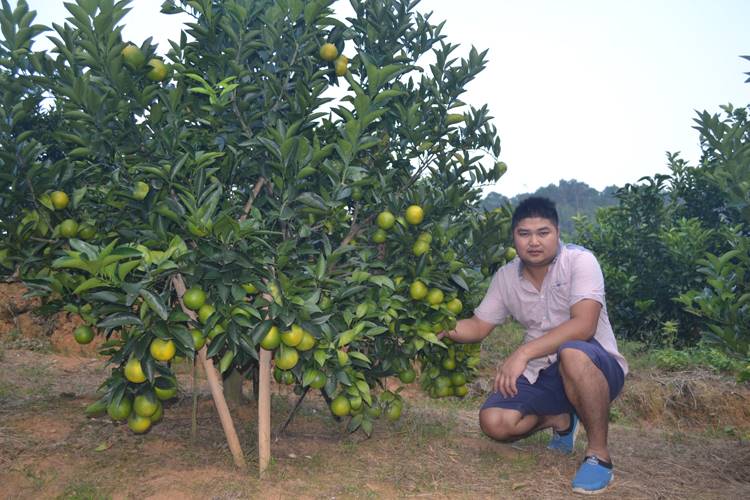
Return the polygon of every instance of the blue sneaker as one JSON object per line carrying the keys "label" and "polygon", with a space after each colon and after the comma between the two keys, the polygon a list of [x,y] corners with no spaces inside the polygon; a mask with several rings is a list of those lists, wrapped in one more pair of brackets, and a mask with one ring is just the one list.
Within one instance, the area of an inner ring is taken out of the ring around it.
{"label": "blue sneaker", "polygon": [[567,454],[573,454],[575,447],[575,442],[580,425],[579,424],[579,419],[575,413],[570,413],[570,425],[567,432],[563,434],[553,430],[553,435],[547,447],[548,449]]}
{"label": "blue sneaker", "polygon": [[587,456],[581,465],[572,481],[573,492],[587,494],[597,494],[605,491],[614,478],[613,469],[612,464],[601,460],[594,456]]}

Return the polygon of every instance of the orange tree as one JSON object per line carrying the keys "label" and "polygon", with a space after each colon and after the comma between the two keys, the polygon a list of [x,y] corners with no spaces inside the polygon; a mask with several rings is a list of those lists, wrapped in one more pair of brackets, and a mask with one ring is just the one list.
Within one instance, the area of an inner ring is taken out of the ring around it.
{"label": "orange tree", "polygon": [[[91,413],[107,409],[114,419],[127,419],[136,433],[161,418],[161,400],[174,396],[176,380],[170,365],[175,354],[191,358],[202,348],[223,373],[247,371],[257,363],[259,344],[275,352],[277,380],[325,391],[335,415],[351,415],[349,430],[372,431],[372,421],[384,411],[394,420],[402,412],[400,395],[375,389],[384,377],[397,375],[407,384],[422,363],[422,383],[434,396],[463,395],[478,360],[476,346],[447,346],[435,336],[476,302],[488,273],[507,259],[508,211],[480,213],[476,207],[482,184],[497,181],[504,172],[499,141],[486,107],[470,108],[460,100],[468,83],[485,67],[485,53],[470,49],[467,58],[458,58],[438,26],[406,0],[353,0],[354,16],[343,21],[335,17],[329,0],[247,0],[163,2],[163,13],[188,13],[193,19],[163,57],[149,39],[138,46],[121,39],[122,22],[128,1],[82,0],[65,4],[71,15],[63,25],[36,26],[24,0],[14,10],[3,0],[0,62],[2,85],[0,220],[2,265],[44,299],[44,307],[79,314],[105,341],[102,348],[113,368]],[[48,53],[32,51],[32,39],[45,30],[55,47]]]}

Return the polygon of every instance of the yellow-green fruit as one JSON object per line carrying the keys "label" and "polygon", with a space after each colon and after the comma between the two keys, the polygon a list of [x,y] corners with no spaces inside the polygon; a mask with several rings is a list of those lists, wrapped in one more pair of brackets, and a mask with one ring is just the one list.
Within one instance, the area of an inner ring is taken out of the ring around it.
{"label": "yellow-green fruit", "polygon": [[154,392],[157,398],[163,401],[171,399],[177,395],[177,386],[175,380],[167,377],[158,377],[154,382]]}
{"label": "yellow-green fruit", "polygon": [[456,363],[455,359],[451,358],[444,358],[442,362],[442,367],[446,370],[454,370],[456,367]]}
{"label": "yellow-green fruit", "polygon": [[149,80],[157,82],[165,79],[167,75],[168,71],[167,67],[160,59],[154,58],[148,61],[148,65],[151,69],[147,72],[146,76]]}
{"label": "yellow-green fruit", "polygon": [[296,349],[289,347],[283,347],[276,353],[275,360],[275,364],[279,369],[284,370],[289,370],[293,368],[298,363],[299,359],[299,355]]}
{"label": "yellow-green fruit", "polygon": [[384,243],[387,237],[387,233],[384,229],[378,228],[374,233],[372,237],[373,242],[379,244]]}
{"label": "yellow-green fruit", "polygon": [[404,383],[409,383],[413,382],[416,378],[416,373],[413,369],[409,368],[400,372],[398,376],[400,381]]}
{"label": "yellow-green fruit", "polygon": [[78,231],[78,224],[75,220],[71,219],[66,219],[60,223],[59,228],[60,235],[66,238],[71,238],[75,237]]}
{"label": "yellow-green fruit", "polygon": [[139,201],[145,199],[149,192],[150,188],[148,184],[142,181],[137,181],[134,186],[132,195],[134,199],[139,200]]}
{"label": "yellow-green fruit", "polygon": [[293,347],[297,346],[301,342],[304,335],[304,330],[300,326],[293,324],[290,329],[286,331],[281,334],[281,338],[282,342],[288,346]]}
{"label": "yellow-green fruit", "polygon": [[429,290],[427,296],[427,300],[430,305],[437,305],[443,302],[444,298],[444,294],[441,289],[435,288]]}
{"label": "yellow-green fruit", "polygon": [[142,67],[145,62],[145,56],[139,47],[132,44],[129,44],[122,49],[121,54],[125,62],[130,68],[134,69],[138,69]]}
{"label": "yellow-green fruit", "polygon": [[133,383],[140,383],[144,382],[147,378],[142,368],[141,362],[135,358],[130,358],[126,364],[124,368],[124,372],[125,378],[129,381]]}
{"label": "yellow-green fruit", "polygon": [[384,211],[379,213],[376,219],[376,223],[380,229],[386,230],[392,228],[396,220],[394,215],[389,211]]}
{"label": "yellow-green fruit", "polygon": [[454,314],[458,314],[462,311],[463,307],[463,305],[460,299],[456,298],[455,298],[451,300],[446,304],[446,307],[450,312]]}
{"label": "yellow-green fruit", "polygon": [[311,349],[315,346],[316,340],[314,336],[310,332],[304,331],[302,340],[300,342],[296,347],[297,350],[302,352],[307,351]]}
{"label": "yellow-green fruit", "polygon": [[149,417],[152,423],[157,423],[162,420],[163,416],[163,406],[160,401],[157,400],[157,408],[155,412]]}
{"label": "yellow-green fruit", "polygon": [[133,433],[140,434],[147,432],[151,426],[152,422],[149,416],[141,416],[133,412],[128,418],[128,426]]}
{"label": "yellow-green fruit", "polygon": [[431,234],[427,232],[421,232],[417,239],[419,239],[418,240],[427,242],[428,244],[432,242],[433,238]]}
{"label": "yellow-green fruit", "polygon": [[386,416],[388,420],[393,421],[397,421],[401,417],[402,409],[402,405],[394,402],[390,405],[386,411]]}
{"label": "yellow-green fruit", "polygon": [[95,335],[93,329],[89,326],[83,325],[76,328],[74,332],[74,337],[77,343],[82,344],[89,344],[93,339]]}
{"label": "yellow-green fruit", "polygon": [[363,401],[361,397],[362,396],[356,395],[358,396],[351,396],[348,398],[349,400],[351,410],[359,410],[362,406]]}
{"label": "yellow-green fruit", "polygon": [[69,202],[69,197],[65,192],[61,191],[53,191],[49,196],[51,203],[55,210],[63,210],[68,206]]}
{"label": "yellow-green fruit", "polygon": [[219,323],[214,326],[210,331],[208,335],[208,340],[212,340],[217,336],[222,333],[223,333],[227,330],[226,329],[224,325]]}
{"label": "yellow-green fruit", "polygon": [[133,410],[138,416],[149,417],[155,412],[158,406],[158,399],[151,393],[147,393],[143,394],[140,394],[136,396],[133,402]]}
{"label": "yellow-green fruit", "polygon": [[417,300],[421,300],[428,296],[428,290],[427,286],[422,282],[416,279],[410,286],[410,295],[412,299]]}
{"label": "yellow-green fruit", "polygon": [[330,408],[333,414],[337,416],[341,417],[345,416],[349,414],[351,410],[351,405],[349,399],[343,395],[338,395],[331,403]]}
{"label": "yellow-green fruit", "polygon": [[511,260],[515,258],[516,254],[516,252],[515,248],[511,247],[510,247],[506,249],[505,253],[505,257],[507,260]]}
{"label": "yellow-green fruit", "polygon": [[188,289],[183,296],[183,301],[186,307],[192,310],[198,310],[205,304],[206,296],[205,292],[201,288],[197,287],[193,287]]}
{"label": "yellow-green fruit", "polygon": [[199,320],[203,325],[207,322],[210,317],[215,311],[215,307],[210,304],[205,304],[200,306],[198,310],[198,316]]}
{"label": "yellow-green fruit", "polygon": [[90,240],[96,236],[96,231],[95,227],[90,224],[85,223],[80,226],[78,232],[78,237],[83,240]]}
{"label": "yellow-green fruit", "polygon": [[466,376],[461,372],[456,372],[451,375],[451,384],[456,387],[464,385],[466,382]]}
{"label": "yellow-green fruit", "polygon": [[175,343],[171,340],[165,340],[157,338],[150,343],[150,353],[153,358],[159,361],[169,361],[176,355],[176,348]]}
{"label": "yellow-green fruit", "polygon": [[347,74],[349,59],[345,56],[341,55],[336,59],[334,63],[335,73],[338,76],[343,76]]}
{"label": "yellow-green fruit", "polygon": [[407,208],[404,216],[407,222],[412,225],[418,225],[423,221],[424,217],[424,211],[421,206],[417,205],[412,205]]}
{"label": "yellow-green fruit", "polygon": [[465,385],[460,385],[453,388],[453,394],[458,397],[464,397],[468,392],[468,387]]}
{"label": "yellow-green fruit", "polygon": [[261,347],[267,350],[273,350],[280,346],[281,340],[281,336],[278,327],[272,326],[264,337],[260,343]]}
{"label": "yellow-green fruit", "polygon": [[349,362],[349,356],[347,352],[343,350],[339,349],[338,351],[337,349],[337,360],[339,365],[342,366],[346,366]]}
{"label": "yellow-green fruit", "polygon": [[303,380],[309,380],[309,386],[314,389],[322,389],[325,385],[327,381],[326,375],[320,370],[313,368],[307,370],[303,376]]}
{"label": "yellow-green fruit", "polygon": [[429,243],[424,240],[417,240],[412,247],[412,251],[415,256],[420,256],[429,251],[430,246]]}
{"label": "yellow-green fruit", "polygon": [[199,351],[205,344],[206,340],[203,335],[201,331],[197,329],[192,329],[190,332],[193,339],[194,349],[195,351]]}
{"label": "yellow-green fruit", "polygon": [[117,404],[110,403],[107,407],[107,413],[113,420],[120,421],[127,419],[131,413],[132,409],[132,401],[127,397],[122,397],[119,403]]}
{"label": "yellow-green fruit", "polygon": [[338,56],[338,50],[334,44],[330,43],[325,43],[320,47],[319,54],[322,59],[328,62],[334,61]]}

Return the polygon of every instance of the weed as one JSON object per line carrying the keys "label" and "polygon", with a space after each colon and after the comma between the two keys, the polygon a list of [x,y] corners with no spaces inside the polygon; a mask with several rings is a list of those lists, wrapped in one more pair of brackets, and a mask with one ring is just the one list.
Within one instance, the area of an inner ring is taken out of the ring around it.
{"label": "weed", "polygon": [[103,500],[111,498],[111,496],[103,492],[93,484],[86,482],[76,482],[66,487],[62,494],[57,497],[58,499],[63,500]]}

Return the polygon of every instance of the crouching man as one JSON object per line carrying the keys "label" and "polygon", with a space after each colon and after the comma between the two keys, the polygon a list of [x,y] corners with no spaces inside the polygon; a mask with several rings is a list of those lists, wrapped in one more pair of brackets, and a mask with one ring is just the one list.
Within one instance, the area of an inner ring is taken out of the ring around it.
{"label": "crouching man", "polygon": [[512,234],[517,257],[497,271],[483,300],[471,318],[460,320],[453,330],[441,334],[456,342],[469,343],[481,341],[510,315],[526,329],[524,342],[498,366],[493,392],[482,406],[479,417],[482,431],[491,438],[506,442],[517,440],[543,429],[552,428],[552,437],[547,448],[568,454],[573,453],[579,422],[584,426],[588,439],[585,457],[572,482],[573,491],[581,493],[598,493],[604,491],[614,478],[612,460],[607,446],[609,406],[621,390],[628,367],[618,349],[606,309],[604,280],[599,264],[591,252],[579,246],[562,243],[559,238],[558,217],[554,204],[546,198],[532,197],[520,203],[512,216]]}

